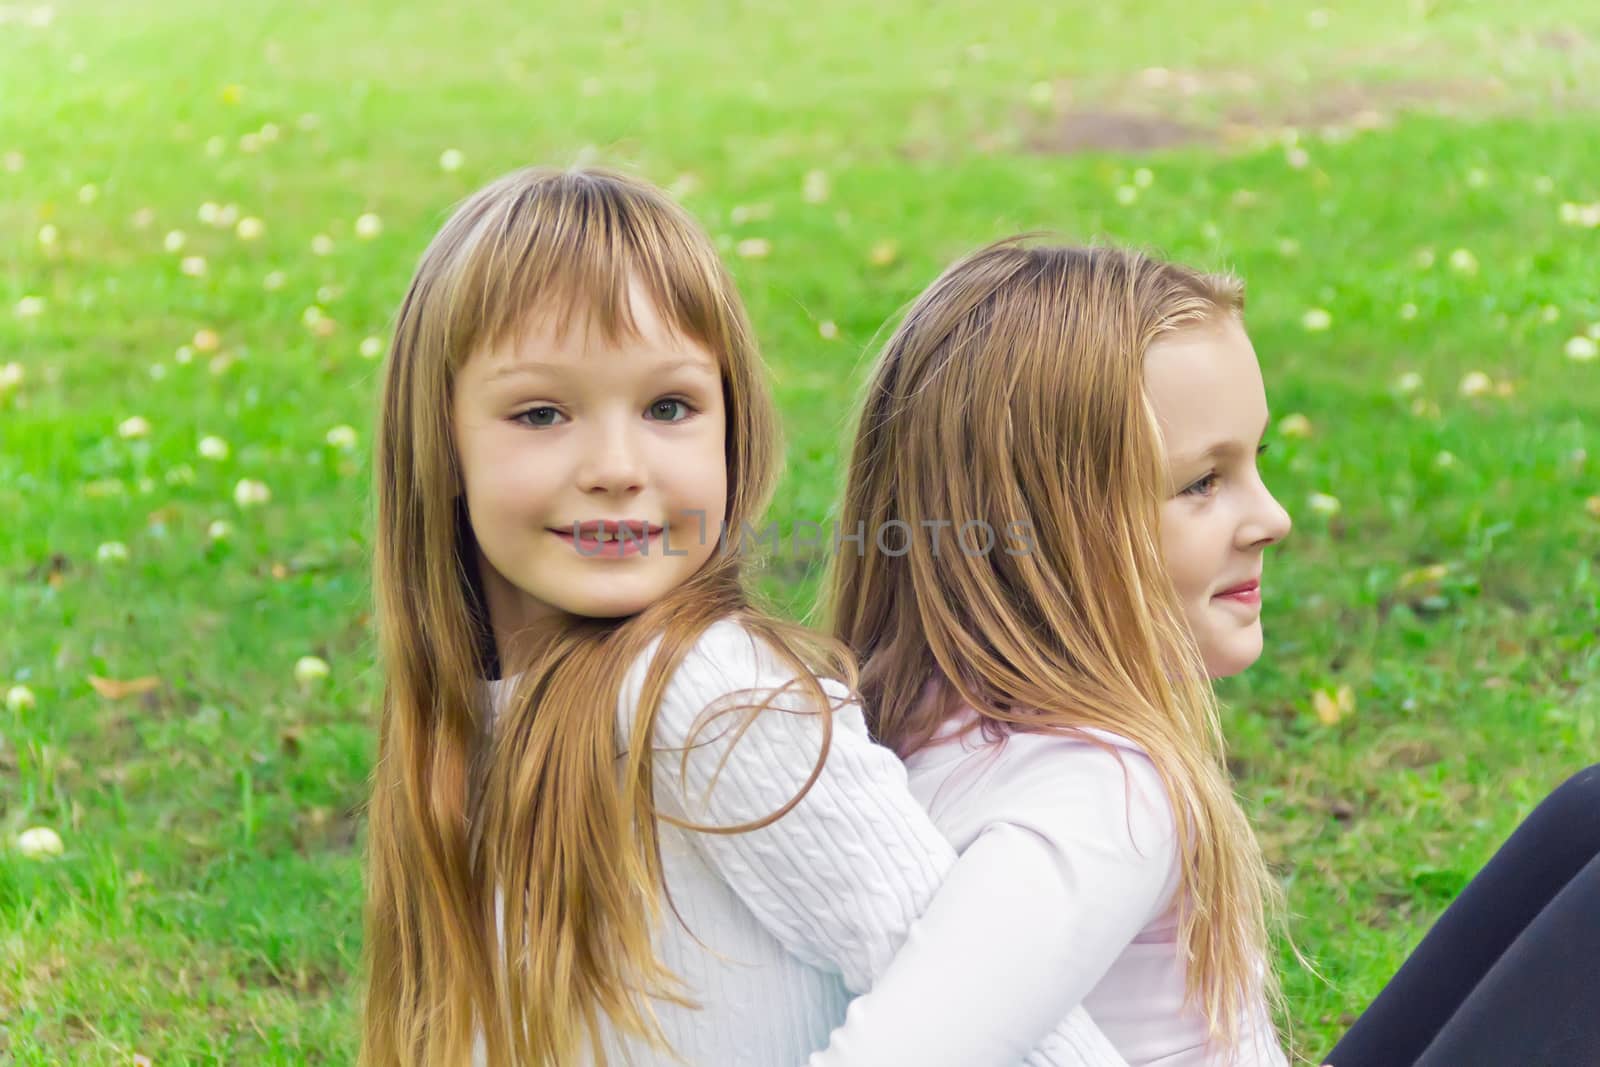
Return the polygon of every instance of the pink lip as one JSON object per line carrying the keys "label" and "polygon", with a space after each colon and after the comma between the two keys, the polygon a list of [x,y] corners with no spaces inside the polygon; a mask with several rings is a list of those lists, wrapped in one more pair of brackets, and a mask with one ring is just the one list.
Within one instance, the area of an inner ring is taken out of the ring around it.
{"label": "pink lip", "polygon": [[1239,603],[1249,605],[1256,605],[1260,603],[1260,581],[1253,579],[1215,594],[1214,598],[1226,599]]}
{"label": "pink lip", "polygon": [[[564,528],[551,529],[550,532],[572,546],[583,558],[616,559],[649,553],[658,543],[664,528],[651,523],[639,521],[591,520],[574,523]],[[609,534],[614,540],[600,541],[596,535],[602,532]]]}

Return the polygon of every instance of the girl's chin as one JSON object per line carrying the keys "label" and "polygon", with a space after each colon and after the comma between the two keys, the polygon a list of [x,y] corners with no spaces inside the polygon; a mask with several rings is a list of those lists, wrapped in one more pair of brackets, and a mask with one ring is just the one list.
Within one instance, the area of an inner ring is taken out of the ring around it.
{"label": "girl's chin", "polygon": [[1234,676],[1245,671],[1259,659],[1263,650],[1262,636],[1259,627],[1252,627],[1250,631],[1239,632],[1203,651],[1208,675],[1214,679]]}

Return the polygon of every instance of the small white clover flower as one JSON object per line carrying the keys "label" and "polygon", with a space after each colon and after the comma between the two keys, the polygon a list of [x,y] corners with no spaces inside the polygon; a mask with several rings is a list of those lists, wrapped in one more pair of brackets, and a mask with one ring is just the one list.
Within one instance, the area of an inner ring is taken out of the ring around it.
{"label": "small white clover flower", "polygon": [[443,151],[439,160],[439,167],[446,172],[454,172],[460,169],[464,161],[464,156],[458,149],[450,148]]}
{"label": "small white clover flower", "polygon": [[298,659],[294,667],[293,674],[297,683],[304,687],[308,687],[327,678],[332,671],[329,665],[323,658],[308,655]]}
{"label": "small white clover flower", "polygon": [[1437,469],[1448,469],[1456,466],[1458,461],[1456,456],[1448,450],[1438,452],[1434,459],[1434,464]]}
{"label": "small white clover flower", "polygon": [[1451,252],[1448,260],[1450,268],[1458,273],[1465,274],[1477,274],[1479,267],[1478,262],[1474,254],[1469,249],[1459,248]]}
{"label": "small white clover flower", "polygon": [[207,528],[207,536],[210,541],[217,542],[225,541],[231,538],[233,530],[231,524],[224,520],[218,519],[210,523]]}
{"label": "small white clover flower", "polygon": [[96,555],[99,562],[105,564],[118,564],[128,561],[128,549],[122,542],[112,541],[103,543],[98,546]]}
{"label": "small white clover flower", "polygon": [[1292,169],[1303,169],[1310,163],[1309,153],[1303,148],[1296,145],[1287,149],[1285,153],[1285,161]]}
{"label": "small white clover flower", "polygon": [[81,186],[78,192],[78,198],[81,203],[86,204],[90,204],[94,202],[98,199],[99,191],[96,185],[91,183]]}
{"label": "small white clover flower", "polygon": [[334,247],[334,243],[331,237],[325,234],[317,234],[311,239],[310,248],[313,254],[319,256],[326,256],[332,253]]}
{"label": "small white clover flower", "polygon": [[1405,395],[1413,393],[1420,389],[1423,383],[1421,375],[1414,371],[1404,372],[1395,382],[1395,390]]}
{"label": "small white clover flower", "polygon": [[1600,203],[1580,204],[1569,202],[1563,202],[1559,208],[1559,217],[1564,224],[1586,228],[1594,228],[1600,225]]}
{"label": "small white clover flower", "polygon": [[1493,390],[1493,381],[1484,373],[1480,371],[1472,371],[1465,375],[1459,383],[1458,390],[1462,396],[1471,398],[1486,395]]}
{"label": "small white clover flower", "polygon": [[1128,206],[1136,202],[1138,197],[1138,189],[1132,185],[1124,184],[1118,186],[1114,192],[1114,199],[1120,206]]}
{"label": "small white clover flower", "polygon": [[191,342],[194,349],[202,353],[214,351],[220,346],[220,335],[214,330],[207,328],[202,328],[194,334]]}
{"label": "small white clover flower", "polygon": [[1402,320],[1409,321],[1413,320],[1417,317],[1418,309],[1414,303],[1408,302],[1401,305],[1398,312],[1399,316]]}
{"label": "small white clover flower", "polygon": [[24,379],[25,372],[21,363],[13,361],[0,365],[0,397],[19,387]]}
{"label": "small white clover flower", "polygon": [[270,122],[263,125],[259,131],[258,135],[262,142],[267,143],[276,142],[280,137],[281,133],[280,128],[275,124]]}
{"label": "small white clover flower", "polygon": [[213,462],[220,462],[226,460],[230,453],[230,447],[224,439],[213,435],[208,435],[201,438],[198,443],[197,450],[200,457]]}
{"label": "small white clover flower", "polygon": [[1305,311],[1301,318],[1301,326],[1309,332],[1320,332],[1328,330],[1332,323],[1331,313],[1325,309],[1319,308],[1312,308]]}
{"label": "small white clover flower", "polygon": [[35,708],[37,704],[35,695],[30,688],[24,685],[14,685],[7,690],[5,697],[5,708],[13,714],[21,714]]}
{"label": "small white clover flower", "polygon": [[197,212],[197,220],[207,225],[216,225],[218,220],[221,209],[220,204],[208,201],[201,204]]}
{"label": "small white clover flower", "polygon": [[382,221],[376,213],[365,213],[358,217],[355,222],[354,230],[357,237],[364,240],[372,240],[382,233]]}
{"label": "small white clover flower", "polygon": [[1132,179],[1134,185],[1141,189],[1149,188],[1153,184],[1154,176],[1152,170],[1146,167],[1140,167],[1133,172]]}
{"label": "small white clover flower", "polygon": [[117,428],[118,435],[125,439],[134,439],[148,437],[151,427],[147,420],[141,416],[132,416],[120,422]]}
{"label": "small white clover flower", "polygon": [[383,352],[383,343],[381,339],[375,336],[368,336],[361,341],[359,348],[359,354],[365,359],[375,359],[381,356]]}
{"label": "small white clover flower", "polygon": [[1336,497],[1325,493],[1316,492],[1309,495],[1307,499],[1308,508],[1315,514],[1328,517],[1338,514],[1342,507],[1341,502]]}
{"label": "small white clover flower", "polygon": [[264,224],[261,219],[253,216],[247,216],[239,220],[235,229],[237,235],[241,240],[252,241],[261,237],[264,232]]}
{"label": "small white clover flower", "polygon": [[825,320],[819,323],[818,329],[819,335],[826,340],[833,340],[837,338],[839,334],[839,330],[837,324],[831,320]]}
{"label": "small white clover flower", "polygon": [[226,143],[223,137],[219,135],[214,135],[207,140],[204,148],[205,154],[211,158],[218,158],[223,154],[226,148]]}
{"label": "small white clover flower", "polygon": [[270,291],[275,291],[281,289],[286,282],[286,276],[284,272],[276,270],[268,273],[263,279],[263,289]]}
{"label": "small white clover flower", "polygon": [[180,271],[185,275],[191,277],[199,277],[204,275],[208,269],[206,259],[202,256],[195,255],[182,258],[180,265]]}
{"label": "small white clover flower", "polygon": [[47,249],[53,248],[58,244],[59,232],[55,225],[47,223],[39,228],[38,235],[38,241],[41,246]]}
{"label": "small white clover flower", "polygon": [[248,154],[254,154],[260,151],[262,143],[259,133],[250,132],[242,135],[239,140],[239,148],[241,152]]}
{"label": "small white clover flower", "polygon": [[358,442],[358,436],[353,427],[341,424],[330,429],[325,436],[325,441],[328,446],[345,451],[353,450]]}
{"label": "small white clover flower", "polygon": [[302,323],[309,328],[315,326],[325,318],[325,313],[320,306],[313,304],[306,307],[302,313]]}
{"label": "small white clover flower", "polygon": [[162,244],[168,253],[175,253],[181,250],[186,242],[186,236],[182,230],[171,230],[166,235]]}
{"label": "small white clover flower", "polygon": [[263,505],[270,501],[271,493],[268,487],[260,481],[249,479],[242,479],[235,485],[234,496],[236,504],[241,508],[248,508]]}
{"label": "small white clover flower", "polygon": [[771,203],[737,204],[729,212],[730,222],[735,225],[743,225],[750,222],[766,220],[772,216],[773,210]]}
{"label": "small white clover flower", "polygon": [[819,204],[828,200],[830,193],[830,185],[828,175],[820,169],[812,169],[805,174],[802,184],[802,199],[808,204]]}
{"label": "small white clover flower", "polygon": [[752,259],[764,259],[771,253],[771,243],[765,238],[748,238],[738,242],[736,246],[736,252],[741,258]]}
{"label": "small white clover flower", "polygon": [[1579,335],[1571,338],[1564,344],[1564,353],[1568,359],[1580,362],[1588,362],[1594,360],[1600,353],[1600,347],[1594,338],[1586,335]]}
{"label": "small white clover flower", "polygon": [[21,298],[15,306],[15,315],[20,318],[34,318],[42,314],[45,308],[45,298],[35,295],[29,295]]}
{"label": "small white clover flower", "polygon": [[64,847],[61,837],[54,830],[46,827],[33,827],[21,832],[16,839],[17,850],[25,857],[32,859],[45,859],[63,855]]}

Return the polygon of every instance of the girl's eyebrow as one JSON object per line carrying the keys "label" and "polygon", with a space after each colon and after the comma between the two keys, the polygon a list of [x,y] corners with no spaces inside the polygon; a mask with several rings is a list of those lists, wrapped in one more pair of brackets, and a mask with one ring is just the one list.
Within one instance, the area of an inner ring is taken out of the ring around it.
{"label": "girl's eyebrow", "polygon": [[[1202,452],[1196,453],[1191,456],[1181,457],[1181,461],[1195,463],[1244,454],[1254,450],[1238,439],[1225,439],[1216,442]],[[1269,415],[1257,439],[1259,440],[1265,436],[1271,421]]]}

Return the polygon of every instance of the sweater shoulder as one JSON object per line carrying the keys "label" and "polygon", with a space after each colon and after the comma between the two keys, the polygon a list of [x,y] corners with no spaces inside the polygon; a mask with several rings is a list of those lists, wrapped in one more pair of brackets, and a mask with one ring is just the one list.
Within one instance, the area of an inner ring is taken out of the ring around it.
{"label": "sweater shoulder", "polygon": [[[737,619],[721,619],[706,628],[687,650],[667,680],[657,712],[656,732],[658,740],[679,740],[706,711],[733,710],[770,701],[776,707],[792,710],[815,709],[805,682],[813,676],[796,670],[768,640]],[[645,681],[663,642],[658,635],[633,662],[620,689],[617,712],[620,727],[626,735],[640,709]],[[850,703],[850,690],[835,678],[815,678],[834,711],[846,711],[842,719],[847,730],[858,724],[863,737],[866,729],[859,708]]]}

